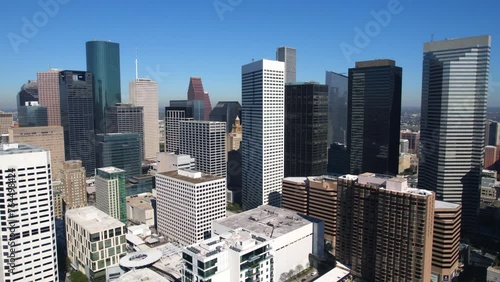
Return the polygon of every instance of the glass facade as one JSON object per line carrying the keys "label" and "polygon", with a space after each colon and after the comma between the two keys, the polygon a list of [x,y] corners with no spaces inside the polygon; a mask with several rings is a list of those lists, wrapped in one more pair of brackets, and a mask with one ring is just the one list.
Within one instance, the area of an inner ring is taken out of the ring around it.
{"label": "glass facade", "polygon": [[235,101],[229,101],[227,102],[218,102],[216,106],[212,110],[210,113],[209,118],[210,121],[217,121],[226,122],[226,133],[230,133],[232,131],[232,127],[236,118],[236,117],[240,115],[241,106],[239,102]]}
{"label": "glass facade", "polygon": [[347,120],[348,85],[348,77],[344,75],[329,71],[327,71],[325,82],[328,87],[328,146],[336,142],[342,144],[346,144]]}
{"label": "glass facade", "polygon": [[155,186],[155,180],[153,175],[146,174],[144,175],[137,175],[130,178],[128,180],[126,188],[126,192],[127,196],[131,196],[143,193],[152,193],[152,190]]}
{"label": "glass facade", "polygon": [[20,127],[29,127],[48,126],[47,107],[41,106],[35,101],[36,105],[18,106],[18,121]]}
{"label": "glass facade", "polygon": [[119,44],[107,41],[90,41],[86,43],[86,47],[87,71],[93,74],[93,92],[94,96],[95,130],[96,134],[106,133],[106,108],[121,102],[120,73]]}
{"label": "glass facade", "polygon": [[113,166],[125,170],[125,178],[127,179],[133,176],[141,174],[140,141],[140,136],[136,133],[112,133],[108,134],[96,134],[96,150],[97,168]]}
{"label": "glass facade", "polygon": [[[119,188],[119,200],[120,216],[119,220],[127,225],[127,216],[126,209],[127,211],[126,202],[126,186],[125,182],[127,172],[120,171],[114,172],[106,172],[108,171],[98,169],[97,172],[98,176],[104,179],[109,180],[117,179]],[[108,248],[109,244],[107,245],[105,240],[105,247]],[[112,234],[108,237],[111,238]],[[111,229],[110,232],[114,232]],[[120,232],[121,234],[121,229]]]}

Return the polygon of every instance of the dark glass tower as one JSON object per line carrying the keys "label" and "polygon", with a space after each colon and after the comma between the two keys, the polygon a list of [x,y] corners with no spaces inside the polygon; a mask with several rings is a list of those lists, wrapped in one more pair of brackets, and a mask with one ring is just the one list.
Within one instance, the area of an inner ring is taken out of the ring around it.
{"label": "dark glass tower", "polygon": [[357,62],[355,68],[349,69],[348,121],[347,142],[347,149],[349,161],[349,170],[351,174],[360,174],[364,172],[398,175],[400,128],[401,100],[402,68],[396,66],[395,61],[385,59],[371,61]]}
{"label": "dark glass tower", "polygon": [[88,41],[86,45],[87,71],[93,74],[94,113],[95,117],[94,121],[96,134],[105,133],[106,131],[106,108],[121,102],[120,71],[119,44],[107,41]]}
{"label": "dark glass tower", "polygon": [[48,120],[47,107],[39,105],[38,92],[38,85],[36,80],[28,80],[28,82],[23,85],[18,93],[17,98],[18,122],[20,127],[29,127],[44,126],[48,126]]}
{"label": "dark glass tower", "polygon": [[327,70],[325,80],[328,87],[328,146],[336,142],[342,144],[346,144],[347,120],[348,87],[348,77],[344,75],[329,71]]}
{"label": "dark glass tower", "polygon": [[99,168],[113,166],[125,170],[125,177],[127,179],[133,176],[141,174],[141,162],[139,144],[140,137],[138,133],[111,133],[107,134],[96,134],[96,144],[97,166]]}
{"label": "dark glass tower", "polygon": [[328,113],[328,86],[312,83],[295,83],[293,84],[286,84],[285,89],[285,149],[284,153],[285,161],[285,177],[300,176],[312,176],[323,175],[327,173],[327,147]]}
{"label": "dark glass tower", "polygon": [[209,121],[217,121],[226,122],[226,133],[231,133],[233,125],[236,119],[236,117],[240,115],[241,106],[239,102],[235,101],[227,101],[225,102],[218,102],[216,106],[212,110],[209,116]]}
{"label": "dark glass tower", "polygon": [[87,176],[94,174],[95,166],[96,162],[95,158],[94,123],[93,84],[92,74],[84,71],[74,71],[66,70],[59,73],[60,104],[61,116],[61,124],[64,128],[65,160],[82,160],[82,167],[85,167]]}

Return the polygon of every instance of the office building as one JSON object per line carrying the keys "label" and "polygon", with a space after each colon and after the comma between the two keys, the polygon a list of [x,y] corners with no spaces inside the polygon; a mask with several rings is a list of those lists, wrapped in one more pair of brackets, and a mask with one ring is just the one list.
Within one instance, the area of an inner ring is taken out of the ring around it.
{"label": "office building", "polygon": [[227,153],[231,151],[238,150],[239,150],[241,145],[242,139],[242,127],[241,122],[238,116],[237,116],[232,126],[232,130],[227,134],[226,139],[226,151]]}
{"label": "office building", "polygon": [[276,61],[284,62],[285,72],[285,83],[292,83],[296,82],[296,50],[295,48],[287,47],[278,47],[276,53]]}
{"label": "office building", "polygon": [[144,143],[143,150],[145,159],[155,159],[156,155],[159,151],[159,145],[160,141],[158,127],[159,110],[158,99],[158,83],[146,78],[137,78],[129,83],[129,91],[130,95],[129,102],[136,106],[143,107],[144,113]]}
{"label": "office building", "polygon": [[37,72],[38,94],[38,101],[40,105],[47,107],[48,126],[61,126],[60,101],[59,74],[60,70],[56,69],[54,69],[44,72]]}
{"label": "office building", "polygon": [[9,142],[14,143],[20,143],[33,145],[50,152],[51,160],[50,158],[53,179],[59,179],[58,172],[62,169],[65,158],[64,137],[63,128],[60,126],[48,126],[46,127],[36,127],[14,128],[9,128]]}
{"label": "office building", "polygon": [[328,144],[330,145],[336,143],[346,144],[348,111],[348,77],[342,74],[329,71],[326,71],[325,83],[328,87]]}
{"label": "office building", "polygon": [[119,44],[108,41],[99,41],[95,40],[86,42],[86,54],[87,72],[93,73],[94,112],[95,116],[94,123],[94,129],[96,134],[106,133],[106,108],[111,107],[121,102],[120,69],[120,55]]}
{"label": "office building", "polygon": [[170,104],[169,105],[170,107],[181,108],[187,108],[191,109],[192,117],[195,120],[204,120],[204,103],[206,103],[202,100],[170,100]]}
{"label": "office building", "polygon": [[92,281],[99,281],[106,278],[106,270],[108,267],[118,265],[120,258],[127,254],[125,237],[126,233],[126,228],[125,224],[105,213],[93,206],[89,206],[67,211],[65,218],[67,250],[67,256],[72,267],[77,270],[83,273]]}
{"label": "office building", "polygon": [[327,164],[328,160],[327,156],[328,112],[328,89],[326,85],[311,83],[290,83],[285,86],[285,150],[284,154],[285,162],[285,177],[294,176],[299,176],[322,175],[327,173]]}
{"label": "office building", "polygon": [[484,148],[484,153],[483,168],[486,169],[495,169],[496,167],[496,165],[495,165],[498,160],[497,155],[497,146],[493,146],[489,145]]}
{"label": "office building", "polygon": [[1,210],[5,213],[0,218],[0,224],[2,228],[0,240],[4,249],[0,254],[0,272],[3,281],[59,281],[57,257],[55,226],[53,207],[53,194],[51,182],[51,163],[50,159],[51,153],[33,145],[11,143],[0,146],[0,174],[2,181],[0,181],[0,200],[4,206]]}
{"label": "office building", "polygon": [[493,146],[500,145],[500,136],[499,123],[495,121],[489,120],[487,120],[485,124],[486,124],[485,129],[485,146],[489,145]]}
{"label": "office building", "polygon": [[161,150],[158,152],[165,152],[166,134],[166,124],[164,119],[160,120],[158,120],[158,124],[159,140],[159,145]]}
{"label": "office building", "polygon": [[140,174],[127,179],[126,188],[126,194],[127,196],[131,196],[144,193],[152,193],[153,188],[155,188],[155,182],[154,175],[148,174]]}
{"label": "office building", "polygon": [[[208,121],[210,113],[212,109],[210,100],[209,93],[204,91],[203,85],[200,77],[191,77],[190,79],[187,96],[189,101],[203,101],[203,118],[199,119],[195,118],[195,120],[203,120]],[[196,116],[196,111],[194,111],[194,112]]]}
{"label": "office building", "polygon": [[200,243],[194,244],[187,247],[183,251],[183,263],[184,261],[183,281],[204,281],[208,280],[214,282],[237,281],[257,281],[268,282],[273,281],[273,268],[274,264],[272,250],[269,239],[262,235],[253,233],[243,228],[239,228],[219,236],[215,236]]}
{"label": "office building", "polygon": [[242,201],[242,162],[241,149],[237,150],[233,150],[228,152],[227,168],[227,201],[230,203],[238,203],[241,207]]}
{"label": "office building", "polygon": [[347,150],[349,157],[349,171],[353,174],[358,174],[368,171],[375,173],[398,175],[401,103],[402,68],[396,66],[395,61],[384,59],[356,63],[356,67],[349,69],[348,117]]}
{"label": "office building", "polygon": [[175,171],[179,169],[186,170],[195,170],[196,164],[195,159],[188,155],[177,155],[173,153],[163,152],[157,154],[156,173]]}
{"label": "office building", "polygon": [[60,190],[62,183],[59,181],[53,181],[52,184],[53,196],[53,200],[54,218],[57,219],[62,219],[63,217],[64,211],[63,206],[63,197],[61,189]]}
{"label": "office building", "polygon": [[491,40],[490,36],[473,37],[440,41],[427,42],[424,46],[421,117],[421,150],[420,154],[418,187],[424,189],[435,191],[437,199],[462,205],[462,231],[472,231],[477,222],[479,203],[479,194],[484,146],[484,133],[488,88],[489,63]]}
{"label": "office building", "polygon": [[[292,211],[268,205],[264,205],[255,209],[236,214],[228,217],[216,220],[212,223],[212,233],[215,235],[223,236],[232,230],[242,228],[270,241],[269,245],[273,256],[273,262],[272,281],[284,281],[282,275],[290,272],[295,273],[297,269],[306,269],[309,265],[309,256],[312,254],[316,256],[322,256],[324,251],[321,247],[323,242],[323,235],[321,229],[317,229],[314,222]],[[245,264],[243,268],[248,266]],[[250,269],[252,273],[255,271]],[[264,277],[258,277],[268,279]]]}
{"label": "office building", "polygon": [[403,139],[408,140],[408,153],[412,154],[416,154],[419,152],[420,138],[420,131],[414,132],[410,130],[406,129],[405,130],[401,130],[400,137],[400,139]]}
{"label": "office building", "polygon": [[178,146],[180,138],[180,121],[187,120],[193,120],[193,109],[189,107],[166,107],[165,110],[166,137],[166,143],[165,148],[166,148],[165,152],[178,153]]}
{"label": "office building", "polygon": [[225,130],[226,126],[225,122],[199,121],[180,121],[180,130],[179,153],[189,155],[195,159],[196,163],[196,170],[200,171],[207,174],[220,176],[221,177],[226,177],[227,168],[226,170],[226,135]]}
{"label": "office building", "polygon": [[233,125],[240,114],[241,106],[239,102],[235,101],[223,101],[217,103],[210,113],[209,118],[210,121],[215,121],[226,122],[226,133],[231,133]]}
{"label": "office building", "polygon": [[349,169],[348,163],[349,159],[346,145],[341,143],[334,143],[329,145],[328,152],[328,162],[327,169],[328,173],[339,174],[344,174],[348,173]]}
{"label": "office building", "polygon": [[339,203],[337,213],[336,258],[342,263],[352,268],[352,273],[368,281],[430,281],[432,262],[434,211],[435,193],[425,190],[409,188],[406,179],[370,173],[364,173],[356,177],[351,175],[338,178],[337,186]]}
{"label": "office building", "polygon": [[102,211],[114,218],[126,224],[127,220],[125,181],[125,171],[115,167],[104,167],[97,169],[97,174],[95,178],[96,194],[96,201],[95,206]]}
{"label": "office building", "polygon": [[400,139],[399,150],[400,154],[408,154],[409,152],[409,141],[405,139]]}
{"label": "office building", "polygon": [[68,210],[82,207],[87,206],[87,197],[86,172],[85,167],[82,166],[82,161],[78,160],[70,160],[65,162],[61,171],[60,170],[61,187],[63,200],[65,204],[65,210]]}
{"label": "office building", "polygon": [[157,207],[158,225],[158,232],[167,237],[184,245],[190,245],[211,237],[211,225],[212,221],[226,217],[226,201],[225,197],[226,181],[224,177],[202,174],[204,173],[188,170],[179,170],[177,171],[165,172],[156,174]]}
{"label": "office building", "polygon": [[141,161],[144,160],[144,146],[145,142],[144,129],[144,111],[142,106],[135,106],[132,104],[126,104],[120,103],[106,109],[107,123],[107,133],[137,133],[139,136],[139,148],[141,159]]}
{"label": "office building", "polygon": [[86,175],[91,177],[94,173],[96,163],[95,154],[94,125],[94,114],[93,89],[92,84],[93,82],[92,73],[81,71],[73,71],[68,70],[60,72],[59,79],[61,120],[64,131],[65,155],[65,160],[81,160],[83,167],[87,170]]}
{"label": "office building", "polygon": [[242,66],[242,119],[243,123],[242,150],[242,197],[244,210],[252,209],[264,204],[280,206],[281,181],[284,176],[284,70],[284,63],[265,59]]}
{"label": "office building", "polygon": [[139,134],[135,133],[111,133],[107,134],[96,134],[96,143],[97,167],[99,168],[113,166],[125,170],[125,178],[127,179],[135,175],[141,174],[140,138]]}
{"label": "office building", "polygon": [[20,127],[29,127],[48,126],[47,107],[39,105],[39,102],[26,102],[25,105],[18,106],[18,123]]}
{"label": "office building", "polygon": [[13,114],[11,113],[6,113],[0,112],[0,134],[8,134],[8,129],[12,126],[13,122]]}
{"label": "office building", "polygon": [[454,281],[456,276],[458,276],[461,270],[459,265],[460,237],[461,205],[439,201],[435,201],[433,238],[432,269],[431,280],[438,281]]}
{"label": "office building", "polygon": [[25,105],[27,101],[28,102],[39,102],[38,95],[38,84],[36,80],[28,80],[27,83],[26,83],[22,85],[20,90],[17,95],[17,101],[18,105]]}
{"label": "office building", "polygon": [[149,227],[154,226],[155,220],[155,213],[151,203],[151,199],[153,199],[153,194],[149,193],[142,193],[131,196],[127,196],[126,200],[127,212],[127,219],[131,222],[138,225],[143,224],[147,225]]}

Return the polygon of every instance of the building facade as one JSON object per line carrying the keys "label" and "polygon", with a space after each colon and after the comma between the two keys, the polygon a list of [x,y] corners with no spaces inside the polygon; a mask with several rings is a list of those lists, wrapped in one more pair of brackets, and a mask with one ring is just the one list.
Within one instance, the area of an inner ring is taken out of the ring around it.
{"label": "building facade", "polygon": [[0,134],[8,134],[8,129],[12,126],[13,122],[13,114],[11,113],[6,113],[0,112]]}
{"label": "building facade", "polygon": [[20,127],[29,127],[48,126],[47,107],[39,105],[39,102],[25,102],[27,103],[18,107],[18,123]]}
{"label": "building facade", "polygon": [[166,148],[165,152],[178,153],[178,148],[180,137],[180,121],[189,120],[193,120],[193,109],[189,107],[166,107],[165,110],[166,137],[166,143],[165,148]]}
{"label": "building facade", "polygon": [[292,83],[296,82],[296,50],[295,48],[287,47],[279,47],[276,51],[276,61],[284,62],[285,64],[285,83]]}
{"label": "building facade", "polygon": [[210,121],[226,122],[226,133],[230,133],[232,131],[232,127],[236,120],[240,115],[241,107],[240,103],[236,101],[223,101],[217,103],[210,113],[209,118]]}
{"label": "building facade", "polygon": [[348,77],[342,74],[329,71],[326,70],[325,83],[328,87],[328,144],[330,145],[334,143],[346,144],[347,131],[348,95]]}
{"label": "building facade", "polygon": [[209,116],[212,109],[210,100],[209,93],[204,91],[203,85],[200,77],[191,77],[190,79],[187,96],[189,101],[203,101],[203,119],[201,119],[206,121],[209,120]]}
{"label": "building facade", "polygon": [[285,163],[284,167],[285,177],[294,176],[301,176],[322,175],[327,173],[327,164],[328,160],[327,153],[328,115],[328,87],[324,85],[313,83],[290,83],[285,86],[285,150],[284,155]]}
{"label": "building facade", "polygon": [[144,110],[142,106],[135,106],[132,104],[126,104],[120,103],[106,109],[107,123],[107,133],[137,133],[139,136],[139,149],[141,158],[141,162],[144,158],[144,150],[145,138],[144,131],[145,133],[144,124]]}
{"label": "building facade", "polygon": [[242,66],[242,121],[243,125],[242,148],[242,201],[244,209],[252,209],[264,204],[280,205],[281,182],[284,175],[284,81],[284,74],[285,68],[283,62],[273,61],[265,59]]}
{"label": "building facade", "polygon": [[50,152],[32,145],[18,144],[11,143],[0,146],[0,201],[3,206],[2,210],[6,213],[0,219],[1,231],[0,244],[5,248],[0,254],[0,275],[3,281],[59,281],[55,226],[53,207],[53,197]]}
{"label": "building facade", "polygon": [[491,39],[490,35],[425,43],[424,48],[421,117],[421,156],[419,162],[419,176],[418,187],[434,191],[438,200],[455,203],[462,205],[462,228],[466,231],[472,231],[477,221],[479,206],[479,194],[484,146],[484,135],[488,87],[489,65]]}
{"label": "building facade", "polygon": [[180,130],[179,153],[189,155],[196,159],[196,170],[200,171],[207,174],[220,176],[221,177],[226,177],[227,168],[226,157],[226,135],[225,130],[226,126],[225,122],[199,121],[180,121]]}
{"label": "building facade", "polygon": [[37,72],[38,92],[38,96],[39,104],[43,106],[47,107],[48,126],[61,126],[60,103],[59,75],[60,70],[54,69],[44,72]]}
{"label": "building facade", "polygon": [[179,169],[188,170],[196,170],[196,163],[195,159],[188,155],[177,155],[173,153],[162,152],[157,155],[157,164],[155,169],[157,173],[175,171]]}
{"label": "building facade", "polygon": [[92,74],[84,71],[66,71],[60,72],[59,77],[61,121],[64,130],[65,156],[65,160],[81,160],[84,168],[87,170],[86,175],[91,177],[94,173],[96,163],[95,154],[94,125],[94,115],[93,90],[92,84],[93,80]]}
{"label": "building facade", "polygon": [[156,155],[159,151],[159,145],[160,141],[158,127],[159,110],[158,99],[158,83],[146,78],[138,78],[129,83],[129,94],[130,92],[129,102],[136,106],[143,107],[144,113],[144,143],[143,150],[145,159],[155,159]]}
{"label": "building facade", "polygon": [[107,214],[116,219],[119,220],[125,224],[127,223],[126,196],[125,179],[125,171],[121,169],[112,167],[97,168],[97,174],[95,178],[96,194],[96,207]]}
{"label": "building facade", "polygon": [[493,146],[500,145],[500,136],[499,123],[495,121],[489,120],[486,121],[485,134],[485,145],[489,145]]}
{"label": "building facade", "polygon": [[401,130],[401,134],[400,138],[408,140],[408,153],[412,154],[416,154],[419,152],[420,138],[420,131],[415,132],[408,130]]}
{"label": "building facade", "polygon": [[493,169],[493,171],[496,167],[495,165],[498,160],[497,155],[498,154],[497,150],[497,146],[493,146],[489,145],[484,148],[484,153],[483,168],[486,169]]}
{"label": "building facade", "polygon": [[82,207],[87,206],[86,173],[85,167],[82,166],[82,161],[78,160],[68,160],[70,161],[65,161],[62,169],[60,172],[60,178],[62,183],[61,187],[62,193],[62,197],[65,204],[65,210],[68,210]]}
{"label": "building facade", "polygon": [[111,133],[107,134],[96,134],[96,141],[97,167],[99,168],[111,166],[125,170],[125,178],[127,179],[135,175],[141,174],[140,138],[139,134],[135,133]]}

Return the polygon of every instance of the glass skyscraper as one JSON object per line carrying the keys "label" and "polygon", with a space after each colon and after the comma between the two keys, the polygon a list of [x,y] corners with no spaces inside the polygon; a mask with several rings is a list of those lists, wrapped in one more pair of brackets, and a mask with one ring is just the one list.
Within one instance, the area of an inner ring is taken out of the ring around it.
{"label": "glass skyscraper", "polygon": [[111,166],[125,170],[125,178],[127,179],[133,176],[141,174],[140,139],[140,135],[137,133],[111,133],[107,134],[96,134],[96,150],[97,168],[107,167]]}
{"label": "glass skyscraper", "polygon": [[469,231],[473,230],[477,221],[480,198],[480,192],[482,165],[484,149],[484,137],[487,99],[491,41],[491,36],[479,36],[467,38],[430,42],[425,43],[424,48],[421,115],[421,157],[419,161],[419,170],[418,187],[434,191],[438,200],[462,204],[462,228]]}
{"label": "glass skyscraper", "polygon": [[90,41],[86,43],[86,47],[87,71],[93,74],[94,113],[95,117],[94,121],[96,134],[106,133],[106,108],[121,102],[120,71],[119,44],[107,41]]}
{"label": "glass skyscraper", "polygon": [[325,84],[328,85],[328,146],[336,142],[342,144],[346,144],[347,120],[348,85],[348,77],[342,74],[329,71],[326,71]]}

